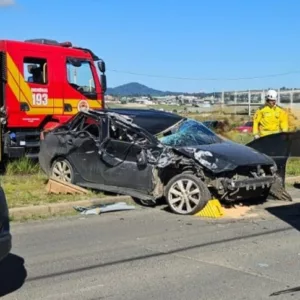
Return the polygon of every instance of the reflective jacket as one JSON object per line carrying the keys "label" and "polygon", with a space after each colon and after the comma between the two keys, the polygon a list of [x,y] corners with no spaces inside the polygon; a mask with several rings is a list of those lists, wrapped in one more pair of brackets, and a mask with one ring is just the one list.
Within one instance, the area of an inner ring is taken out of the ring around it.
{"label": "reflective jacket", "polygon": [[253,134],[256,135],[265,136],[265,135],[277,133],[283,131],[288,131],[288,116],[286,112],[281,108],[279,106],[275,106],[272,108],[267,105],[256,111],[253,121]]}

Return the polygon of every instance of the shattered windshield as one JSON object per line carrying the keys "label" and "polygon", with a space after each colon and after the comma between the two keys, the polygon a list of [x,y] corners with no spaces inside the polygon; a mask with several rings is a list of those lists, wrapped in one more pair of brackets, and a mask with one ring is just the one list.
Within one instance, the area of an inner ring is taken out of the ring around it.
{"label": "shattered windshield", "polygon": [[209,144],[220,143],[224,141],[220,138],[213,132],[205,126],[200,122],[191,119],[187,119],[173,128],[171,130],[170,134],[159,139],[163,144],[174,147],[186,147],[200,145],[205,145]]}

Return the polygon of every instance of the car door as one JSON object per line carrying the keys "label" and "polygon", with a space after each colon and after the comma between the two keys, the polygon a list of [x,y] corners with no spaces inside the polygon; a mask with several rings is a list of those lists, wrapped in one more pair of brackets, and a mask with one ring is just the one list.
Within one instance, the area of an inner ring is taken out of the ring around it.
{"label": "car door", "polygon": [[153,166],[148,163],[142,165],[138,163],[140,157],[143,150],[141,147],[133,143],[110,139],[105,146],[102,152],[101,159],[103,163],[102,169],[103,171],[104,181],[106,185],[128,188],[145,192],[150,192],[153,187],[153,183],[152,176]]}
{"label": "car door", "polygon": [[99,145],[101,144],[103,137],[103,119],[97,120],[97,121],[90,117],[84,117],[79,123],[74,130],[67,142],[72,150],[69,153],[68,158],[72,164],[75,168],[79,176],[84,182],[88,182],[100,184],[104,184],[104,171],[102,167],[102,163],[99,156]]}
{"label": "car door", "polygon": [[128,188],[141,191],[145,193],[150,192],[153,188],[153,166],[145,161],[145,150],[135,142],[131,142],[110,138],[101,146],[100,153],[101,165],[102,173],[104,177],[104,181],[106,185],[119,187],[122,188]]}

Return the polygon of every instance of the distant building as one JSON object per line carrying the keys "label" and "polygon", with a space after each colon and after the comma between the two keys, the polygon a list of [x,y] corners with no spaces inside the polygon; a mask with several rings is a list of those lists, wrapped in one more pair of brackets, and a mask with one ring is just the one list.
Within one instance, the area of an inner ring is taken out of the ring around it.
{"label": "distant building", "polygon": [[135,103],[147,105],[154,105],[155,103],[154,101],[150,100],[146,99],[148,98],[142,97],[141,98],[137,98],[135,99]]}

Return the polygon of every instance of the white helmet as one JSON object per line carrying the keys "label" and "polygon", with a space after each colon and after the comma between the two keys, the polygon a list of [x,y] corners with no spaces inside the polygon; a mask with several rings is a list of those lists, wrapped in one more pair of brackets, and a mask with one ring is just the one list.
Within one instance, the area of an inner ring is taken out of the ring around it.
{"label": "white helmet", "polygon": [[277,92],[274,90],[268,90],[267,94],[266,95],[266,100],[272,100],[276,101],[277,99]]}

